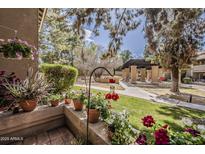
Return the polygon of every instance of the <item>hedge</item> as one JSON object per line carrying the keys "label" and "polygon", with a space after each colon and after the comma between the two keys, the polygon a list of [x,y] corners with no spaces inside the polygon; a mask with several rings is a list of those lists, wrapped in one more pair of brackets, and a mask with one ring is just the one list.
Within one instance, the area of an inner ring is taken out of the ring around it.
{"label": "hedge", "polygon": [[67,65],[55,64],[49,64],[45,63],[40,65],[40,71],[44,73],[47,79],[53,86],[53,91],[54,93],[58,93],[62,92],[66,90],[72,86],[73,86],[75,82],[78,75],[78,70],[75,68]]}
{"label": "hedge", "polygon": [[192,83],[192,79],[190,77],[187,77],[183,78],[183,83],[187,84],[191,84]]}

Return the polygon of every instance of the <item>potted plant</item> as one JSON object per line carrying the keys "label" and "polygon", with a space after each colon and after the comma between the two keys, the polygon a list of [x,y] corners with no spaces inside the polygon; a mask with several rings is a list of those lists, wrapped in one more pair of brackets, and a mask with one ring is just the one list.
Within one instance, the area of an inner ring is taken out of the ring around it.
{"label": "potted plant", "polygon": [[36,50],[35,46],[34,46],[30,44],[26,41],[22,40],[18,38],[13,38],[15,39],[10,39],[6,40],[0,39],[0,53],[4,53],[2,54],[6,57],[15,58],[21,59],[22,57],[29,58],[31,57],[33,60],[35,53],[36,55]]}
{"label": "potted plant", "polygon": [[70,104],[74,101],[72,99],[74,95],[75,95],[73,91],[68,90],[68,91],[65,96],[64,103],[66,104]]}
{"label": "potted plant", "polygon": [[88,100],[85,101],[86,105],[87,111],[88,112],[88,107],[89,109],[89,111],[88,116],[89,114],[89,119],[88,119],[90,123],[94,123],[98,122],[100,116],[100,114],[103,120],[107,119],[107,118],[109,115],[108,105],[108,101],[104,99],[104,97],[100,94],[102,93],[99,93],[91,97],[89,106],[88,104]]}
{"label": "potted plant", "polygon": [[54,107],[58,106],[60,101],[61,101],[62,97],[61,95],[57,94],[52,94],[51,96],[50,94],[49,100],[51,104],[52,107]]}
{"label": "potted plant", "polygon": [[135,140],[135,138],[138,132],[137,131],[137,130],[132,127],[129,123],[128,116],[127,112],[123,111],[124,112],[112,112],[112,113],[107,121],[108,127],[108,134],[107,134],[109,139],[110,139],[112,144],[117,144],[122,145],[133,144]]}
{"label": "potted plant", "polygon": [[76,111],[81,111],[83,109],[83,105],[86,98],[86,95],[85,91],[81,90],[80,91],[76,91],[74,95],[72,96],[74,107]]}
{"label": "potted plant", "polygon": [[45,80],[43,75],[37,72],[34,76],[33,72],[33,69],[29,68],[27,78],[21,82],[8,83],[7,79],[3,85],[15,99],[15,102],[19,104],[19,105],[23,110],[27,112],[32,111],[36,108],[38,102],[42,97],[47,95],[49,93],[47,93],[50,88],[50,86]]}

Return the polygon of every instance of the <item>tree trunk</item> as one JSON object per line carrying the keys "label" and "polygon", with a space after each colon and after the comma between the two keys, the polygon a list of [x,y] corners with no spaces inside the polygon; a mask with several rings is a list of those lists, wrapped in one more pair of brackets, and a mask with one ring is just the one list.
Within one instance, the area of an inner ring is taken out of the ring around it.
{"label": "tree trunk", "polygon": [[179,93],[179,68],[175,66],[173,67],[172,68],[172,84],[171,91],[177,93]]}

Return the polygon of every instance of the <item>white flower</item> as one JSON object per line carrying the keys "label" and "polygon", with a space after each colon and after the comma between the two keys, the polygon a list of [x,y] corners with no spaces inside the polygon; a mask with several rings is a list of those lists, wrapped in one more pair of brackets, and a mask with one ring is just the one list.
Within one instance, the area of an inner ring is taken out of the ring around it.
{"label": "white flower", "polygon": [[205,132],[205,125],[197,125],[197,129],[201,132]]}
{"label": "white flower", "polygon": [[192,126],[193,122],[190,118],[182,118],[182,122],[187,126]]}

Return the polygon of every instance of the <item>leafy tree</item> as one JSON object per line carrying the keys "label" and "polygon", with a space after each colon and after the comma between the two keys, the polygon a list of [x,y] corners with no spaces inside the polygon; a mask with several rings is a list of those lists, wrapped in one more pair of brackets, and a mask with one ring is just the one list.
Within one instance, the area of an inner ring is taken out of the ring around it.
{"label": "leafy tree", "polygon": [[122,58],[123,63],[124,63],[130,59],[133,58],[132,53],[132,52],[128,50],[125,50],[121,52],[120,55]]}
{"label": "leafy tree", "polygon": [[175,92],[179,92],[179,84],[178,86],[179,78],[179,69],[183,68],[183,66],[190,63],[192,58],[195,54],[197,50],[201,49],[203,42],[203,37],[205,30],[205,21],[202,15],[205,11],[202,9],[145,9],[144,12],[146,17],[146,21],[145,30],[148,43],[146,50],[147,53],[154,55],[154,57],[160,64],[166,68],[170,69],[172,73],[172,86],[171,91]]}
{"label": "leafy tree", "polygon": [[108,52],[107,56],[110,57],[110,56],[114,56],[120,48],[122,41],[123,37],[130,31],[134,30],[135,29],[139,26],[140,22],[141,21],[137,18],[143,13],[142,9],[110,9],[92,8],[76,9],[71,8],[73,9],[65,9],[65,13],[58,19],[65,20],[63,19],[71,20],[73,24],[72,25],[75,33],[83,37],[85,33],[84,28],[87,25],[93,27],[93,32],[97,37],[99,34],[99,27],[103,26],[102,27],[109,32],[110,41],[108,45]]}
{"label": "leafy tree", "polygon": [[72,28],[67,20],[68,19],[60,19],[61,16],[65,13],[65,9],[48,9],[46,18],[45,19],[43,27],[43,31],[40,34],[40,48],[42,52],[41,56],[43,61],[45,62],[54,63],[69,64],[73,65],[74,61],[74,51],[76,47],[81,45],[81,40],[78,35],[75,35]]}

